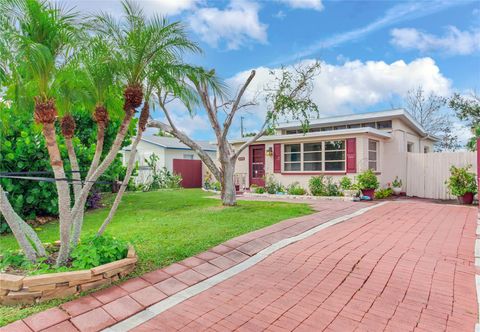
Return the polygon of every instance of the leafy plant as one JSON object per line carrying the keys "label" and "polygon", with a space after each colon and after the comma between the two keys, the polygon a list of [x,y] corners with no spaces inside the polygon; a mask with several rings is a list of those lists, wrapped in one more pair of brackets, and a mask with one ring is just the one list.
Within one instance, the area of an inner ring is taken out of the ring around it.
{"label": "leafy plant", "polygon": [[297,182],[294,182],[287,187],[287,193],[290,195],[305,195],[306,193],[305,189]]}
{"label": "leafy plant", "polygon": [[401,188],[403,184],[402,185],[402,180],[397,178],[399,177],[397,175],[394,180],[391,184],[393,188]]}
{"label": "leafy plant", "polygon": [[151,171],[148,182],[145,185],[143,189],[145,191],[151,191],[161,189],[175,189],[180,188],[180,183],[182,179],[180,175],[173,174],[164,167],[159,170],[157,165],[159,158],[157,155],[153,153],[148,158],[144,159]]}
{"label": "leafy plant", "polygon": [[271,175],[267,177],[265,183],[265,191],[270,194],[275,194],[283,192],[285,192],[284,187],[277,181],[273,175]]}
{"label": "leafy plant", "polygon": [[221,191],[221,183],[217,181],[215,181],[211,183],[211,189],[215,190],[216,191]]}
{"label": "leafy plant", "polygon": [[377,177],[371,169],[369,169],[357,175],[357,181],[358,187],[360,190],[371,189],[376,189],[379,187],[379,183]]}
{"label": "leafy plant", "polygon": [[345,176],[341,178],[340,183],[340,188],[343,190],[350,190],[354,189],[353,186],[353,182],[350,177],[346,176]]}
{"label": "leafy plant", "polygon": [[338,184],[334,183],[332,177],[327,177],[322,175],[312,177],[309,181],[309,189],[311,194],[315,196],[339,196],[341,195]]}
{"label": "leafy plant", "polygon": [[477,193],[477,184],[476,177],[475,173],[467,171],[471,168],[471,164],[465,167],[461,167],[451,166],[450,171],[451,175],[449,179],[445,182],[448,188],[449,192],[453,195],[458,196],[462,196],[468,193]]}
{"label": "leafy plant", "polygon": [[76,269],[88,269],[100,265],[115,261],[126,257],[128,246],[127,242],[115,238],[108,235],[95,236],[90,236],[85,239],[72,251],[71,258],[73,259],[72,263],[72,267]]}
{"label": "leafy plant", "polygon": [[392,188],[382,188],[384,189],[379,189],[375,191],[375,198],[379,199],[386,198],[387,198],[393,195],[393,191]]}

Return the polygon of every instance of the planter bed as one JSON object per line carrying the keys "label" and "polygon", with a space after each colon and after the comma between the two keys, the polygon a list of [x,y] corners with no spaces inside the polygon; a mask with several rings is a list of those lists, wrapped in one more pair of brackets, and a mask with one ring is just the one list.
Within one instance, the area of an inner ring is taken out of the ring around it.
{"label": "planter bed", "polygon": [[244,192],[242,197],[261,197],[268,198],[291,199],[314,200],[328,200],[349,201],[353,201],[353,197],[339,196],[322,196],[302,195],[294,195],[284,194],[280,195],[276,194],[266,194],[268,193],[260,194],[248,192]]}
{"label": "planter bed", "polygon": [[63,298],[78,294],[82,292],[98,288],[110,284],[127,275],[134,270],[138,259],[137,255],[133,247],[130,247],[126,258],[89,269],[69,272],[53,273],[29,276],[22,276],[5,273],[0,273],[0,304],[5,305],[28,304],[41,303],[50,300]]}

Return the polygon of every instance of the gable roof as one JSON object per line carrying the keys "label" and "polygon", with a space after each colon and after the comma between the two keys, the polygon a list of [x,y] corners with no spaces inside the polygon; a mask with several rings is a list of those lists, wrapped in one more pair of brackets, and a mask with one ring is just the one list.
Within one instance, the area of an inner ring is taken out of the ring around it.
{"label": "gable roof", "polygon": [[[172,137],[168,137],[152,135],[143,135],[141,141],[142,141],[162,147],[168,149],[192,150],[189,146],[185,145],[176,138]],[[208,151],[216,151],[216,147],[207,141],[195,141],[203,150]],[[126,148],[130,150],[130,147]]]}
{"label": "gable roof", "polygon": [[[347,115],[334,116],[310,120],[310,126],[327,125],[336,125],[360,123],[361,122],[390,120],[394,118],[399,118],[404,121],[420,134],[423,136],[429,136],[429,135],[420,123],[417,122],[409,112],[401,108],[374,112],[372,112],[351,114]],[[301,129],[301,125],[300,121],[294,121],[281,123],[277,126],[277,129]],[[431,135],[430,135],[433,139],[437,139]]]}

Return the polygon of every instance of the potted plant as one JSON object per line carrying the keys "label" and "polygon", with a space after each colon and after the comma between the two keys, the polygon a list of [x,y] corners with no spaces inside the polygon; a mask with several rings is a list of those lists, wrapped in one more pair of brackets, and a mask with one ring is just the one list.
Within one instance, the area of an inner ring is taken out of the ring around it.
{"label": "potted plant", "polygon": [[400,195],[402,188],[402,180],[397,178],[399,177],[397,175],[396,177],[392,183],[392,189],[394,194],[398,196],[399,195]]}
{"label": "potted plant", "polygon": [[362,195],[370,197],[372,199],[374,198],[374,194],[375,190],[379,187],[379,183],[377,178],[373,171],[370,169],[368,170],[363,172],[358,175],[357,180],[357,184],[362,193]]}
{"label": "potted plant", "polygon": [[477,192],[477,188],[476,175],[473,173],[468,171],[472,165],[469,165],[465,167],[459,167],[451,166],[450,170],[451,176],[446,182],[449,192],[453,195],[457,196],[460,204],[472,204],[474,196]]}

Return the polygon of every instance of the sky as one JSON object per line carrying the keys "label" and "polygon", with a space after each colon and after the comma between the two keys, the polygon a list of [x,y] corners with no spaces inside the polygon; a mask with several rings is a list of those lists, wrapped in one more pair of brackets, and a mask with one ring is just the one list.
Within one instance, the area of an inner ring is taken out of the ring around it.
{"label": "sky", "polygon": [[[139,2],[149,14],[157,13],[173,21],[183,21],[191,38],[203,48],[203,54],[186,56],[186,61],[209,68],[214,68],[218,76],[225,80],[233,95],[254,68],[257,73],[245,96],[246,100],[252,98],[272,79],[270,72],[283,66],[288,67],[317,60],[321,62],[321,73],[315,78],[312,99],[318,104],[321,117],[382,110],[403,105],[402,100],[408,90],[421,86],[426,91],[447,97],[456,92],[467,95],[473,91],[480,92],[480,1],[455,0],[449,1],[388,1],[252,0],[145,0]],[[213,139],[214,135],[205,113],[200,108],[192,118],[180,104],[173,104],[172,109],[173,116],[179,127],[196,139]],[[240,116],[244,117],[245,132],[255,132],[259,127],[265,114],[265,104],[246,109],[235,119],[230,136],[239,136]],[[119,1],[63,0],[81,11],[96,13],[101,10],[120,16],[121,8]],[[451,122],[463,143],[469,136],[469,130],[453,118]],[[162,114],[157,110],[153,116],[162,119]]]}

